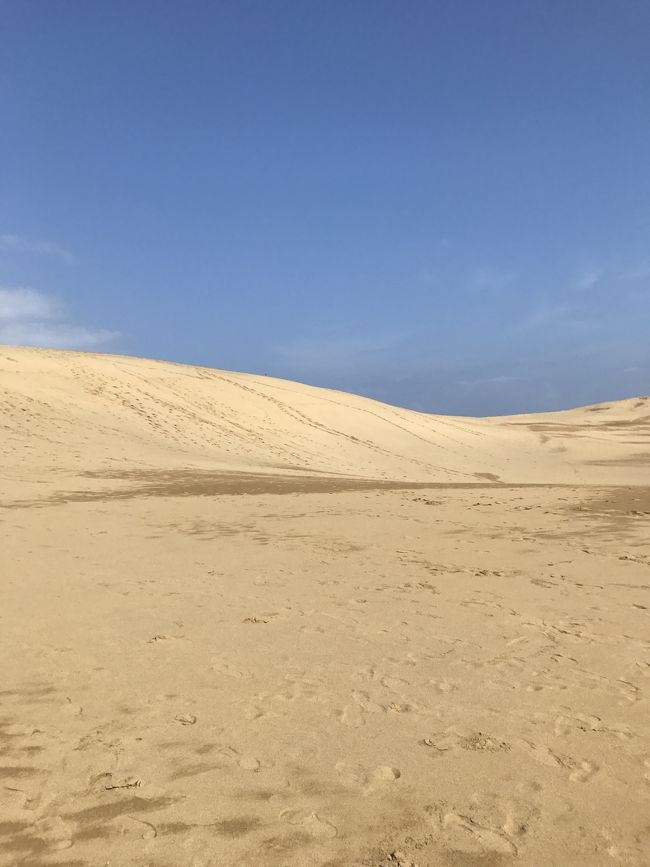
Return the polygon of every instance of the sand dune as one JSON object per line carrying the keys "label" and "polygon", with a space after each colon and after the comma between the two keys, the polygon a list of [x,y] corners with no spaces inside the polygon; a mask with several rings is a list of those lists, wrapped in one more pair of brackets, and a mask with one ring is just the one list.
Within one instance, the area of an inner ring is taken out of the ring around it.
{"label": "sand dune", "polygon": [[285,867],[601,867],[650,864],[650,399],[640,398],[549,414],[476,419],[419,414],[347,394],[269,378],[129,358],[6,347],[0,349],[2,571],[0,585],[0,865],[29,867],[220,867],[226,865]]}
{"label": "sand dune", "polygon": [[650,483],[648,440],[650,429],[650,398],[640,398],[557,413],[482,419],[429,415],[391,406],[358,396],[272,378],[124,357],[30,349],[0,348],[0,382],[5,475],[20,485],[54,471],[60,478],[94,473],[120,477],[127,470],[152,471],[188,468],[216,471],[244,471],[271,474],[318,474],[398,481],[459,483],[478,481],[631,484]]}

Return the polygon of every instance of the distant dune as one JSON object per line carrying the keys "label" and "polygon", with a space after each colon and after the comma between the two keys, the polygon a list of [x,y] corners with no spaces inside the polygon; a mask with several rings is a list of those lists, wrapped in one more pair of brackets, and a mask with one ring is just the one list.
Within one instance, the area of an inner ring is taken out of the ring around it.
{"label": "distant dune", "polygon": [[631,399],[561,412],[481,419],[425,414],[380,403],[364,397],[273,378],[127,357],[3,346],[0,350],[3,464],[5,479],[21,485],[43,481],[44,474],[55,472],[54,478],[97,476],[123,478],[125,473],[186,470],[335,476],[371,480],[454,483],[501,481],[511,483],[650,484],[647,435],[650,431],[650,398]]}

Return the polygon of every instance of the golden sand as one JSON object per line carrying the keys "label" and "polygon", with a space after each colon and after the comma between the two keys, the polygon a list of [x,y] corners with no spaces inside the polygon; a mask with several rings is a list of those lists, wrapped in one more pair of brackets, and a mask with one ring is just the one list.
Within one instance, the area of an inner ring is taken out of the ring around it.
{"label": "golden sand", "polygon": [[128,358],[3,347],[0,351],[1,452],[0,713],[0,865],[85,867],[215,867],[235,865],[389,867],[589,867],[650,864],[650,400],[640,398],[557,413],[489,419],[454,418],[416,413],[355,396],[268,378]]}

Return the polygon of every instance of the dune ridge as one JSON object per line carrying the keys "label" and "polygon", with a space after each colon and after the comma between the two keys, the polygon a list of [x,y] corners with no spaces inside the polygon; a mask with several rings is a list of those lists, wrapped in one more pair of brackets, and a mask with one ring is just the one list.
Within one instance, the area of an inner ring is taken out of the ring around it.
{"label": "dune ridge", "polygon": [[4,474],[18,484],[54,471],[60,477],[91,471],[119,475],[126,470],[188,469],[275,474],[319,474],[391,481],[459,483],[500,481],[510,483],[644,484],[650,482],[646,433],[650,432],[650,398],[636,398],[561,412],[490,418],[469,418],[425,414],[384,404],[364,397],[273,378],[128,357],[38,349],[4,347],[0,349],[0,383]]}

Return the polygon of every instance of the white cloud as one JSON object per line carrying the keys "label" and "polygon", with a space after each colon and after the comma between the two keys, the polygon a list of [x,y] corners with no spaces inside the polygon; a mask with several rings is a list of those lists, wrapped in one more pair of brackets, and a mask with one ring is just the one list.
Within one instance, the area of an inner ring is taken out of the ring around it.
{"label": "white cloud", "polygon": [[58,315],[58,305],[51,299],[40,293],[28,288],[0,288],[0,325],[28,320],[46,320],[54,318]]}
{"label": "white cloud", "polygon": [[0,343],[21,346],[33,346],[64,349],[86,349],[110,343],[119,337],[119,333],[106,330],[94,330],[63,323],[35,323],[16,323],[12,325],[4,326],[0,325]]}
{"label": "white cloud", "polygon": [[16,345],[38,346],[56,348],[79,349],[94,347],[115,341],[119,337],[119,333],[101,329],[93,329],[70,322],[66,317],[62,305],[57,300],[33,289],[22,287],[0,287],[0,343]]}
{"label": "white cloud", "polygon": [[53,241],[33,239],[14,234],[0,234],[0,249],[32,254],[50,256],[59,259],[68,264],[72,264],[75,260],[74,255],[64,247]]}

